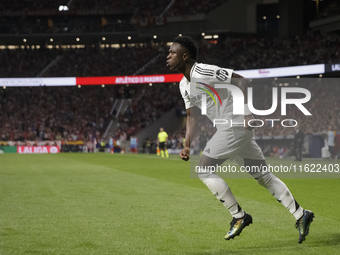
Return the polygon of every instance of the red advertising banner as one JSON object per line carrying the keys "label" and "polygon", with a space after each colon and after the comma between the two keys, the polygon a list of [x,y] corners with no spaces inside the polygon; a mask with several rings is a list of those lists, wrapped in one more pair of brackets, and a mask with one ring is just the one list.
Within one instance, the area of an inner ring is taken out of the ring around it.
{"label": "red advertising banner", "polygon": [[[88,77],[39,77],[31,78],[33,77],[21,78],[0,78],[0,87],[23,87],[30,86],[28,87],[37,86],[65,86],[88,85],[98,85],[137,84],[162,83],[167,83],[180,82],[183,77],[183,74],[159,74],[155,75],[146,75],[124,76],[110,76]],[[316,64],[314,65],[295,66],[287,67],[271,68],[263,69],[241,70],[235,72],[245,77],[252,79],[282,77],[294,77],[302,75],[322,74],[326,72],[340,71],[340,64],[327,65],[325,71],[325,64]]]}
{"label": "red advertising banner", "polygon": [[159,75],[150,75],[128,76],[116,76],[94,77],[76,77],[76,85],[99,85],[103,84],[107,85],[114,84],[134,84],[157,83],[163,83],[178,82],[183,78],[183,74],[161,74]]}
{"label": "red advertising banner", "polygon": [[52,153],[58,153],[60,152],[60,148],[57,146],[17,146],[17,153],[22,154],[35,154]]}

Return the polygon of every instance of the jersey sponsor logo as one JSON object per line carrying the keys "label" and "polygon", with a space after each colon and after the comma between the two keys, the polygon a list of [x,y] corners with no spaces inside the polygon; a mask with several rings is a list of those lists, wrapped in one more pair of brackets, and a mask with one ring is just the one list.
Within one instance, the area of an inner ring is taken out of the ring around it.
{"label": "jersey sponsor logo", "polygon": [[205,150],[205,152],[210,153],[210,148],[209,148]]}
{"label": "jersey sponsor logo", "polygon": [[222,69],[220,69],[216,71],[216,78],[220,81],[227,81],[229,74],[226,70]]}
{"label": "jersey sponsor logo", "polygon": [[185,89],[185,96],[188,96],[188,93]]}

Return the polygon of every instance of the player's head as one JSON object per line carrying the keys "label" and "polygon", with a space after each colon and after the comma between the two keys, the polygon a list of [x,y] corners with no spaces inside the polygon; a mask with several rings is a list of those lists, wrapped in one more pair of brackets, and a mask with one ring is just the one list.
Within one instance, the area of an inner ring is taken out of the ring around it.
{"label": "player's head", "polygon": [[185,47],[185,52],[188,53],[190,58],[194,60],[196,60],[198,55],[198,48],[195,42],[191,37],[187,36],[179,36],[174,38],[173,42],[176,43],[180,44],[184,49]]}
{"label": "player's head", "polygon": [[164,130],[161,126],[160,131],[161,132],[165,131]]}
{"label": "player's head", "polygon": [[185,67],[185,63],[192,63],[196,61],[198,54],[198,48],[196,44],[192,38],[188,36],[179,36],[175,38],[174,37],[173,43],[169,49],[169,53],[167,57],[167,65],[170,69],[171,70],[176,70],[183,71],[184,67]]}

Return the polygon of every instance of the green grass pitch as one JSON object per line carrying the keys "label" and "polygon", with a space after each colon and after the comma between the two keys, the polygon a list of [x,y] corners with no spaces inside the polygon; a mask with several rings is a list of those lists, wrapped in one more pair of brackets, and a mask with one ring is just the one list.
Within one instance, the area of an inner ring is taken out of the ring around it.
{"label": "green grass pitch", "polygon": [[[224,236],[228,230],[231,217],[229,213],[198,178],[190,178],[189,163],[182,161],[175,154],[166,160],[153,155],[109,154],[65,154],[31,155],[7,154],[0,155],[0,255],[15,254],[146,254],[229,254],[340,254],[340,195],[339,188],[340,178],[289,178],[283,179],[297,200],[304,208],[313,210],[316,216],[311,226],[310,234],[303,244],[298,244],[298,231],[294,228],[295,220],[291,214],[254,180],[249,178],[232,178],[226,180],[242,207],[253,216],[253,224],[246,228],[241,235],[230,241],[225,241]],[[291,160],[267,159],[270,164],[292,164]],[[327,160],[316,160],[317,163],[328,164]]]}

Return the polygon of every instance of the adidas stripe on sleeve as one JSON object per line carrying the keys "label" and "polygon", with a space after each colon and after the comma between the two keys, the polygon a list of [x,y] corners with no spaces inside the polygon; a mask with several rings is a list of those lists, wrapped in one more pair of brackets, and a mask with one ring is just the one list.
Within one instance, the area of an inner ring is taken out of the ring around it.
{"label": "adidas stripe on sleeve", "polygon": [[233,71],[233,70],[225,68],[223,68],[213,65],[209,65],[200,63],[196,63],[193,67],[192,78],[197,79],[202,79],[202,82],[205,82],[209,84],[216,83],[225,83],[230,84]]}

